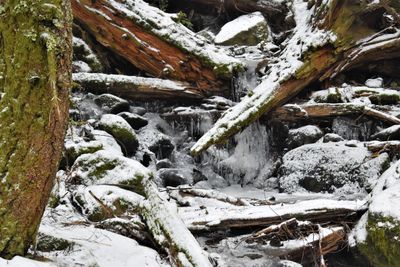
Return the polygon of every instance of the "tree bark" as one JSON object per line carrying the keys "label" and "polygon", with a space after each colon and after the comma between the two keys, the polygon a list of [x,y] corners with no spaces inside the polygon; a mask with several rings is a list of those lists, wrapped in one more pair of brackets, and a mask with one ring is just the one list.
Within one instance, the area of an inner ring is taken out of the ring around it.
{"label": "tree bark", "polygon": [[142,5],[149,5],[141,0],[134,2],[124,2],[120,0],[99,0],[95,1],[85,0],[71,0],[75,19],[81,27],[95,37],[97,41],[117,54],[123,57],[137,68],[146,72],[157,78],[164,78],[189,82],[206,95],[228,95],[229,82],[235,71],[242,69],[242,64],[237,60],[226,55],[226,51],[208,44],[206,40],[198,36],[179,23],[175,22],[170,15],[150,6],[146,7],[146,11],[142,9]]}
{"label": "tree bark", "polygon": [[0,89],[4,94],[0,103],[0,226],[0,257],[9,258],[15,255],[23,255],[33,242],[51,190],[61,155],[68,116],[68,93],[71,83],[72,37],[72,18],[69,0],[22,0],[0,1]]}

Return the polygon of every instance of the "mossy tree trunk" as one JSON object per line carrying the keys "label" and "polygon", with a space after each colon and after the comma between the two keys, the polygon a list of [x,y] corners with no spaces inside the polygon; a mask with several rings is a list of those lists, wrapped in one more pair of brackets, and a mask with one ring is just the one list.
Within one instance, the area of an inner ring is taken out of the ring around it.
{"label": "mossy tree trunk", "polygon": [[71,81],[72,35],[72,18],[69,0],[0,0],[0,89],[3,94],[0,104],[0,242],[0,256],[6,258],[25,253],[34,239],[51,190],[61,155],[68,114],[68,93]]}

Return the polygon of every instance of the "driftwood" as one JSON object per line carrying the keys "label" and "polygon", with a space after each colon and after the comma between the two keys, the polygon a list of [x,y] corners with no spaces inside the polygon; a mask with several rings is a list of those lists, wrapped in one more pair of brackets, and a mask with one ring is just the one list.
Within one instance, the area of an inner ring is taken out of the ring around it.
{"label": "driftwood", "polygon": [[76,23],[84,30],[92,35],[99,43],[128,61],[137,68],[150,74],[154,77],[185,81],[194,84],[194,88],[199,90],[199,94],[212,95],[222,95],[227,93],[229,81],[235,71],[242,68],[241,62],[226,55],[226,51],[208,44],[206,39],[199,37],[179,23],[174,21],[170,14],[165,13],[158,9],[150,6],[142,0],[133,1],[109,0],[72,0],[72,7]]}
{"label": "driftwood", "polygon": [[177,209],[174,205],[170,203],[160,194],[156,185],[150,178],[145,178],[141,181],[143,194],[145,195],[146,199],[145,203],[142,205],[140,214],[145,220],[147,225],[155,240],[162,248],[166,250],[171,259],[172,263],[176,266],[183,267],[211,267],[212,265],[204,251],[201,248],[197,241],[179,217],[177,213]]}
{"label": "driftwood", "polygon": [[326,103],[321,104],[313,104],[295,105],[289,104],[278,108],[271,113],[267,118],[272,118],[285,121],[293,121],[298,120],[304,118],[320,118],[337,116],[356,115],[360,115],[364,114],[373,118],[384,121],[391,124],[400,124],[400,119],[397,117],[362,104],[343,103],[334,104]]}
{"label": "driftwood", "polygon": [[[205,134],[190,150],[193,155],[197,155],[212,145],[225,142],[225,140],[259,118],[265,113],[287,102],[312,82],[318,80],[322,81],[334,77],[338,74],[357,65],[373,61],[400,56],[400,31],[395,29],[387,30],[377,30],[358,18],[366,16],[372,17],[376,16],[380,21],[380,16],[375,14],[384,8],[379,3],[366,6],[365,2],[359,1],[331,0],[329,4],[313,7],[308,14],[304,14],[304,9],[307,4],[300,0],[294,0],[293,4],[297,27],[282,54],[269,66],[269,73],[265,76],[264,81],[237,105],[226,112],[210,131]],[[319,40],[318,45],[312,42],[313,38]],[[377,51],[379,51],[379,56],[375,56]],[[303,37],[309,35],[311,39]],[[295,67],[288,67],[293,65],[296,61]],[[345,16],[346,23],[342,21]]]}
{"label": "driftwood", "polygon": [[111,75],[95,73],[75,73],[73,76],[73,81],[80,86],[79,87],[85,91],[97,94],[110,93],[131,100],[152,100],[156,99],[167,100],[177,100],[178,97],[181,100],[187,100],[200,99],[204,97],[199,90],[185,82],[165,80],[161,79],[119,75]]}
{"label": "driftwood", "polygon": [[323,256],[329,253],[334,252],[343,247],[346,243],[346,233],[344,227],[321,227],[320,225],[305,221],[299,221],[293,218],[276,225],[273,225],[261,230],[246,238],[246,243],[254,243],[269,244],[269,248],[274,248],[269,251],[274,256],[299,262],[303,264],[309,264],[313,263],[318,266],[323,266]]}
{"label": "driftwood", "polygon": [[179,208],[179,213],[188,228],[192,231],[202,231],[232,228],[244,228],[258,226],[267,226],[278,223],[293,218],[300,220],[307,220],[320,223],[333,220],[338,221],[344,220],[348,222],[355,221],[358,216],[357,214],[366,210],[366,207],[355,201],[316,200],[311,200],[290,204],[282,204],[259,206],[244,207],[236,206],[227,208],[213,207],[198,208],[186,207]]}

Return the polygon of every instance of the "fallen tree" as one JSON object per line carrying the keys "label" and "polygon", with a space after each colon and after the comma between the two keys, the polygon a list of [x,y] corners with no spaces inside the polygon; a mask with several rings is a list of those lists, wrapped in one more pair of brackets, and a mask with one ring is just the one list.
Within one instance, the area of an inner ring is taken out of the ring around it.
{"label": "fallen tree", "polygon": [[322,200],[314,200],[304,201],[292,204],[282,204],[258,206],[245,206],[219,207],[209,207],[201,208],[185,207],[179,208],[179,213],[186,225],[192,231],[206,231],[231,228],[245,228],[257,226],[267,226],[285,221],[292,218],[320,223],[334,220],[338,222],[342,220],[347,222],[356,221],[358,217],[357,213],[361,213],[366,210],[366,206],[360,202],[354,201],[346,201]]}
{"label": "fallen tree", "polygon": [[[386,28],[375,28],[381,18],[378,14],[385,12],[388,7],[377,3],[369,3],[362,1],[338,0],[331,0],[327,3],[318,5],[317,3],[309,10],[305,1],[295,0],[293,4],[293,11],[297,25],[291,37],[284,44],[286,46],[281,55],[268,66],[268,73],[261,84],[256,88],[237,105],[226,112],[220,119],[191,149],[191,154],[196,155],[214,144],[223,143],[228,138],[259,118],[264,114],[285,103],[301,91],[312,82],[318,80],[322,81],[334,77],[338,74],[357,65],[371,61],[380,60],[387,58],[400,57],[400,31],[392,27]],[[394,0],[388,4],[396,11],[400,9]],[[369,20],[360,19],[368,16]],[[379,51],[379,56],[373,55]]]}
{"label": "fallen tree", "polygon": [[276,119],[286,121],[293,121],[301,119],[321,118],[328,117],[340,116],[353,115],[366,115],[374,118],[380,120],[384,121],[390,124],[400,124],[400,119],[393,115],[383,112],[371,107],[367,106],[363,104],[343,103],[332,104],[330,103],[325,103],[321,104],[310,104],[298,105],[288,104],[278,108],[271,112],[270,116],[268,116],[268,119]]}
{"label": "fallen tree", "polygon": [[156,99],[167,100],[177,100],[178,97],[181,100],[191,100],[204,98],[204,96],[198,89],[185,82],[165,80],[154,78],[148,78],[120,75],[111,75],[96,73],[75,73],[73,76],[73,80],[79,87],[79,89],[96,94],[110,93],[131,100],[152,100]]}
{"label": "fallen tree", "polygon": [[207,40],[197,35],[178,22],[179,18],[173,15],[165,13],[141,0],[132,1],[110,0],[99,0],[95,1],[85,0],[72,0],[72,6],[75,20],[85,31],[89,33],[101,44],[124,58],[139,69],[148,73],[154,77],[185,81],[192,84],[204,95],[223,95],[228,93],[229,81],[235,72],[242,70],[243,66],[239,61],[227,55],[227,51],[207,43]]}

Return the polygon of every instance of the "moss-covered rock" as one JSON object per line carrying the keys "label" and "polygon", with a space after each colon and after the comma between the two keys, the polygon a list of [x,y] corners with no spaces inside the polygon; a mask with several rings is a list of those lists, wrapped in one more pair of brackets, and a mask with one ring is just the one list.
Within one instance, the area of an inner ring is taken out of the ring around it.
{"label": "moss-covered rock", "polygon": [[74,245],[74,243],[70,241],[45,234],[41,233],[39,233],[37,239],[37,244],[36,249],[41,252],[63,251],[66,251],[72,249]]}
{"label": "moss-covered rock", "polygon": [[76,159],[80,156],[84,154],[91,154],[102,149],[103,149],[103,144],[97,141],[83,142],[81,142],[75,143],[71,141],[67,141],[65,144],[65,154],[63,160],[64,164],[67,166],[72,166]]}
{"label": "moss-covered rock", "polygon": [[140,203],[145,198],[135,193],[115,186],[99,185],[85,187],[83,186],[78,187],[72,194],[72,201],[89,220],[96,222],[103,221],[103,220],[129,213],[136,213]]}
{"label": "moss-covered rock", "polygon": [[124,154],[130,156],[135,154],[139,146],[138,140],[134,131],[127,121],[121,117],[116,115],[108,114],[102,116],[102,117],[98,124],[98,128],[105,131],[113,136],[118,142],[121,146]]}
{"label": "moss-covered rock", "polygon": [[388,217],[373,213],[370,213],[368,217],[368,221],[366,228],[368,234],[365,243],[361,244],[358,246],[360,250],[369,260],[372,265],[376,267],[396,267],[400,266],[400,221],[391,217]]}
{"label": "moss-covered rock", "polygon": [[111,153],[105,150],[101,150],[91,154],[85,154],[80,156],[72,167],[70,176],[73,182],[77,184],[89,185],[102,184],[113,184],[135,186],[139,185],[142,178],[152,176],[152,173],[140,163],[135,160]]}

